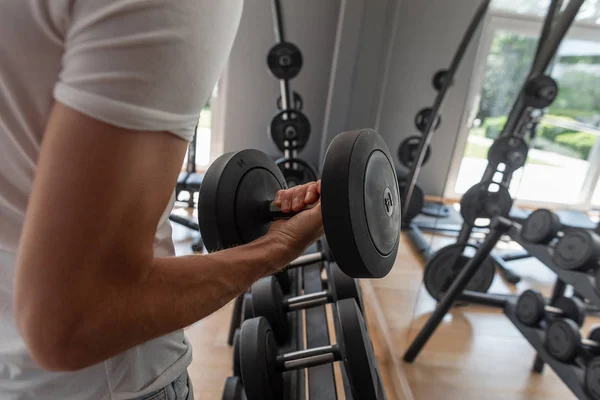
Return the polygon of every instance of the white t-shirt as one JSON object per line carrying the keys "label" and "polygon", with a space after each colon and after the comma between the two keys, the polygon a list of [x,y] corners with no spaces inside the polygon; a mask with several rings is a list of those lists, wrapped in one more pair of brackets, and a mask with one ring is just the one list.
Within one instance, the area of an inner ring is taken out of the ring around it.
{"label": "white t-shirt", "polygon": [[[159,389],[177,378],[191,362],[191,349],[181,330],[140,345],[106,361],[76,372],[58,373],[44,371],[31,359],[15,325],[12,309],[15,257],[43,134],[52,104],[55,99],[87,115],[120,127],[139,130],[168,131],[184,139],[191,139],[200,112],[223,68],[232,46],[242,12],[242,0],[0,0],[0,400],[46,399],[109,400],[131,399]],[[155,241],[155,255],[174,255],[167,209],[160,222]],[[63,209],[48,211],[68,213],[68,204]],[[94,238],[89,237],[89,245],[93,246]]]}

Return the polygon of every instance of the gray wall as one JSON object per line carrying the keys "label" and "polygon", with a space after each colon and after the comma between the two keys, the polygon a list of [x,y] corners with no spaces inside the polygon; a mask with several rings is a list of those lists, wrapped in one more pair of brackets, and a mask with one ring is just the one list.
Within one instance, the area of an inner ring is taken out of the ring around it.
{"label": "gray wall", "polygon": [[[276,111],[276,100],[279,94],[279,81],[269,74],[266,64],[266,55],[275,42],[270,0],[246,0],[237,38],[234,44],[219,96],[223,101],[219,103],[221,108],[218,126],[223,135],[220,151],[225,152],[248,148],[256,148],[275,156],[281,154],[267,135],[267,127]],[[312,132],[307,147],[299,155],[315,164],[318,164],[326,101],[340,4],[340,0],[304,0],[300,1],[282,0],[286,34],[286,39],[298,45],[304,55],[304,65],[299,75],[291,81],[291,88],[300,93],[304,100],[304,112],[312,124]]]}
{"label": "gray wall", "polygon": [[[399,15],[392,56],[383,99],[378,129],[395,155],[402,140],[413,135],[420,135],[414,125],[415,114],[423,107],[432,105],[436,95],[431,83],[432,76],[439,68],[447,68],[469,23],[480,0],[401,0],[399,8]],[[442,108],[442,124],[432,138],[432,155],[429,161],[422,169],[419,181],[426,193],[432,195],[443,195],[458,133],[463,119],[463,114],[481,31],[481,27],[472,41]]]}

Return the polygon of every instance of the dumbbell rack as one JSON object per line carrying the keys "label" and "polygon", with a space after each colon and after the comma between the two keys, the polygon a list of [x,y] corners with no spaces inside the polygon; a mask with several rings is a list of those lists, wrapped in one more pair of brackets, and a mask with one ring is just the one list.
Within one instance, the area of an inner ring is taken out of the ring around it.
{"label": "dumbbell rack", "polygon": [[[308,368],[308,384],[305,388],[305,370],[288,371],[284,376],[285,393],[287,393],[286,400],[334,400],[338,398],[333,363],[314,367]],[[304,319],[302,312],[295,312],[288,315],[291,332],[290,345],[281,349],[285,352],[330,345],[329,325],[325,305],[304,310]],[[324,290],[321,274],[323,267],[328,272],[331,264],[327,262],[319,262],[300,268],[288,270],[292,283],[291,296],[299,295],[303,292],[314,293]],[[353,400],[349,381],[344,367],[340,364],[345,396],[346,400]],[[233,308],[231,332],[235,331],[241,318],[241,303],[236,300],[240,305]],[[386,399],[383,383],[379,375],[379,391],[382,400]],[[321,242],[306,251],[308,253],[324,250]],[[340,330],[337,319],[333,317],[335,332]],[[337,313],[336,304],[332,303],[333,316]]]}
{"label": "dumbbell rack", "polygon": [[499,296],[492,298],[488,295],[482,295],[481,293],[466,291],[457,298],[462,301],[466,301],[494,307],[501,308],[507,317],[536,351],[538,358],[544,363],[549,365],[560,378],[580,400],[585,400],[589,399],[583,385],[583,371],[579,364],[567,364],[557,360],[549,354],[545,347],[546,328],[548,324],[544,321],[540,322],[540,327],[534,327],[528,326],[520,322],[516,315],[516,311],[517,297],[513,295],[503,296]]}
{"label": "dumbbell rack", "polygon": [[536,258],[556,274],[557,279],[548,305],[556,305],[556,301],[564,295],[567,285],[571,285],[576,292],[580,294],[596,307],[600,307],[600,296],[594,284],[594,278],[587,273],[562,269],[555,264],[552,258],[552,249],[546,245],[530,243],[522,238],[520,225],[497,216],[493,221],[490,233],[477,252],[467,264],[447,291],[423,328],[405,353],[404,360],[408,362],[413,362],[446,313],[456,301],[459,301],[501,308],[507,317],[536,351],[537,355],[533,367],[534,372],[541,373],[544,365],[548,364],[579,399],[588,399],[583,383],[583,363],[579,357],[575,364],[569,364],[558,361],[549,354],[545,348],[546,324],[543,320],[539,327],[531,327],[523,324],[518,320],[515,310],[518,298],[516,295],[495,295],[463,290],[471,276],[475,275],[483,259],[489,255],[492,249],[503,235],[507,235],[511,239],[522,246],[531,256]]}

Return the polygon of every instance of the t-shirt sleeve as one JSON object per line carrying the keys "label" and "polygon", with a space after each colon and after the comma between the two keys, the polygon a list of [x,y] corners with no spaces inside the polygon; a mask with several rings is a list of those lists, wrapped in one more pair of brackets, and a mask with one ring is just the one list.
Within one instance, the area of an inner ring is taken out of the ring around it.
{"label": "t-shirt sleeve", "polygon": [[70,22],[64,38],[64,51],[60,75],[54,90],[55,99],[84,114],[113,125],[128,129],[171,132],[186,140],[191,139],[201,110],[211,93],[228,57],[241,15],[242,0],[75,0],[70,11]]}

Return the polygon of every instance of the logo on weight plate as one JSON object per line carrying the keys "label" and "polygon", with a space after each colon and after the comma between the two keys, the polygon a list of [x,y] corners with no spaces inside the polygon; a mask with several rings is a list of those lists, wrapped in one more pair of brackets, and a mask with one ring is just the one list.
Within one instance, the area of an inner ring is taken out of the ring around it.
{"label": "logo on weight plate", "polygon": [[391,191],[387,186],[384,191],[384,207],[387,215],[390,216],[393,214],[394,203]]}

